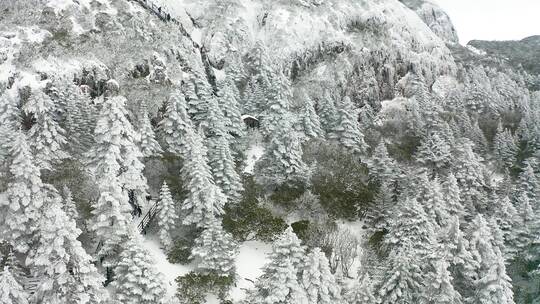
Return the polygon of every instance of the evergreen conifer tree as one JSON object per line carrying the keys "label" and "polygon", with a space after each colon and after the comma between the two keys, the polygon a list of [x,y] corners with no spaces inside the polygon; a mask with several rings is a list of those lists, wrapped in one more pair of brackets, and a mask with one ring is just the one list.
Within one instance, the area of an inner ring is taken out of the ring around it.
{"label": "evergreen conifer tree", "polygon": [[30,250],[25,262],[30,268],[32,275],[40,279],[37,289],[32,298],[37,303],[54,303],[58,301],[62,303],[70,303],[93,304],[104,303],[107,299],[107,294],[102,285],[103,279],[93,264],[90,256],[86,253],[78,239],[81,232],[76,226],[75,221],[67,216],[61,207],[61,198],[54,188],[47,186],[47,199],[42,210],[43,214],[38,224],[36,242]]}
{"label": "evergreen conifer tree", "polygon": [[173,200],[168,186],[164,180],[160,193],[160,210],[157,215],[157,223],[159,231],[158,235],[162,246],[166,249],[170,249],[172,242],[172,238],[171,233],[175,226],[178,218],[175,204]]}
{"label": "evergreen conifer tree", "polygon": [[158,272],[150,255],[150,253],[141,247],[142,240],[141,236],[135,231],[130,231],[130,236],[122,252],[119,257],[119,261],[114,270],[116,279],[111,285],[115,288],[114,298],[123,304],[150,304],[161,303],[165,298],[164,278],[162,274]]}
{"label": "evergreen conifer tree", "polygon": [[181,206],[183,221],[184,225],[195,224],[199,226],[204,226],[207,221],[223,213],[223,207],[227,199],[221,190],[215,183],[211,173],[211,169],[208,164],[207,150],[203,143],[202,137],[191,128],[187,128],[185,136],[185,146],[184,163],[180,173],[185,183],[185,188],[187,195]]}
{"label": "evergreen conifer tree", "polygon": [[30,249],[30,245],[35,236],[34,233],[37,228],[37,223],[41,215],[41,210],[45,200],[44,187],[39,170],[34,164],[34,160],[24,134],[19,131],[14,137],[14,141],[11,145],[11,154],[13,159],[9,168],[11,174],[11,178],[7,186],[6,197],[8,198],[0,200],[0,234],[1,238],[13,246],[14,250],[18,252],[25,253]]}
{"label": "evergreen conifer tree", "polygon": [[339,303],[341,300],[340,288],[330,270],[329,262],[324,253],[318,248],[316,248],[308,254],[305,261],[305,265],[301,271],[302,284],[306,291],[308,299],[308,303],[319,304],[328,304]]}
{"label": "evergreen conifer tree", "polygon": [[198,262],[197,267],[198,271],[205,273],[216,273],[221,276],[230,276],[234,274],[235,266],[235,260],[238,250],[238,246],[235,242],[231,234],[223,230],[221,223],[218,219],[212,219],[206,224],[205,228],[199,237],[195,240],[195,244],[192,250],[191,258]]}
{"label": "evergreen conifer tree", "polygon": [[187,112],[187,106],[183,94],[179,91],[174,91],[171,95],[168,101],[164,117],[161,121],[159,126],[162,137],[166,145],[166,150],[171,153],[182,156],[185,152],[183,143],[185,140],[185,135],[188,128],[192,128],[192,124]]}
{"label": "evergreen conifer tree", "polygon": [[52,170],[54,165],[69,157],[65,150],[67,142],[65,135],[65,131],[59,124],[55,115],[55,109],[54,104],[50,97],[40,90],[33,92],[29,101],[25,105],[24,110],[28,115],[33,114],[37,122],[30,129],[28,136],[30,145],[34,152],[36,165],[41,169]]}
{"label": "evergreen conifer tree", "polygon": [[247,297],[248,303],[259,304],[305,304],[309,303],[306,293],[298,279],[298,273],[304,258],[304,250],[300,243],[300,241],[293,232],[290,226],[273,244],[272,252],[269,255],[270,262],[263,268],[263,275],[259,278],[255,284],[255,290],[250,291]]}
{"label": "evergreen conifer tree", "polygon": [[470,248],[473,258],[477,264],[477,268],[475,270],[476,276],[472,287],[475,291],[472,299],[473,303],[484,303],[489,304],[493,303],[500,304],[514,304],[511,280],[507,274],[503,256],[499,249],[493,245],[493,234],[486,221],[483,216],[479,214],[473,220],[469,228]]}
{"label": "evergreen conifer tree", "polygon": [[5,267],[0,273],[0,302],[3,304],[28,304],[29,294],[25,291],[21,285],[15,278],[11,272],[11,270],[9,267]]}
{"label": "evergreen conifer tree", "polygon": [[368,163],[370,176],[372,179],[382,182],[390,183],[394,181],[396,177],[395,169],[396,165],[395,161],[388,155],[388,153],[385,142],[381,141],[374,150],[371,158]]}
{"label": "evergreen conifer tree", "polygon": [[329,138],[340,144],[346,148],[356,153],[366,154],[367,146],[364,140],[364,136],[361,131],[358,120],[358,112],[355,108],[349,97],[345,97],[338,105],[337,119],[336,123],[329,136]]}
{"label": "evergreen conifer tree", "polygon": [[144,157],[159,156],[163,152],[158,142],[156,141],[155,136],[148,114],[147,107],[143,104],[141,111],[139,120],[140,120],[139,132],[141,136],[140,145],[140,149]]}

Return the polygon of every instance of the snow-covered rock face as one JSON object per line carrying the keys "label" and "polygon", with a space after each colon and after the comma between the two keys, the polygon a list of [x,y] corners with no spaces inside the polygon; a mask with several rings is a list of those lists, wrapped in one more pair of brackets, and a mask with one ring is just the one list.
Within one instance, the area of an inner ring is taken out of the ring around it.
{"label": "snow-covered rock face", "polygon": [[458,43],[459,39],[455,28],[448,15],[437,5],[429,1],[421,0],[399,0],[408,7],[416,12],[420,17],[438,37],[440,37],[443,41],[453,43]]}

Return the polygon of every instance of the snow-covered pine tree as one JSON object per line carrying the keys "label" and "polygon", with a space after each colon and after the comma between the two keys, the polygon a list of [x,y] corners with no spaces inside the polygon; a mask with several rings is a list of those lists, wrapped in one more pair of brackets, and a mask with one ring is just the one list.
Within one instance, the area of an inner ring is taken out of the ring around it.
{"label": "snow-covered pine tree", "polygon": [[306,257],[305,264],[301,270],[301,281],[308,297],[308,303],[319,304],[330,304],[339,303],[341,300],[341,292],[334,276],[330,270],[329,262],[324,253],[318,248],[314,248]]}
{"label": "snow-covered pine tree", "polygon": [[374,200],[374,204],[368,212],[367,217],[369,219],[369,223],[372,229],[376,231],[388,231],[392,217],[392,215],[395,209],[395,202],[392,196],[393,191],[392,191],[387,182],[383,182],[379,188],[378,192]]}
{"label": "snow-covered pine tree", "polygon": [[221,276],[229,276],[234,275],[235,269],[235,259],[238,252],[238,247],[231,234],[223,230],[221,223],[219,219],[210,219],[207,223],[201,235],[195,240],[195,244],[192,250],[190,258],[195,260],[197,263],[197,271],[205,273],[215,273]]}
{"label": "snow-covered pine tree", "polygon": [[203,72],[198,69],[193,69],[191,74],[188,79],[186,79],[183,86],[182,85],[184,95],[186,99],[187,110],[194,124],[197,126],[206,119],[208,108],[208,103],[213,97],[212,89],[207,80]]}
{"label": "snow-covered pine tree", "polygon": [[64,212],[65,212],[69,219],[73,220],[76,222],[79,218],[79,214],[75,203],[73,200],[72,194],[70,190],[67,186],[68,185],[64,185],[62,191],[63,202],[63,206],[62,208]]}
{"label": "snow-covered pine tree", "polygon": [[[90,167],[92,172],[98,183],[106,189],[110,185],[101,183],[102,179],[100,175],[100,166],[106,166],[105,170],[117,170],[115,174],[118,176],[118,180],[121,186],[125,191],[130,190],[134,190],[140,193],[145,193],[147,189],[146,179],[142,173],[144,166],[141,161],[142,154],[138,146],[140,140],[140,136],[134,129],[127,117],[127,112],[125,108],[126,98],[121,96],[115,96],[106,99],[102,104],[100,113],[94,133],[95,143],[89,154],[91,161]],[[112,162],[117,163],[113,166],[106,164],[108,162]]]}
{"label": "snow-covered pine tree", "polygon": [[514,206],[508,196],[504,196],[496,201],[496,205],[494,208],[495,211],[493,215],[497,222],[503,234],[504,241],[506,245],[505,256],[509,258],[513,257],[518,251],[516,247],[517,247],[517,237],[516,233],[521,227],[520,227],[523,222],[523,220],[518,213],[517,209]]}
{"label": "snow-covered pine tree", "polygon": [[29,142],[31,147],[34,152],[36,165],[41,169],[48,170],[52,170],[54,165],[69,157],[65,150],[67,142],[65,135],[65,131],[59,124],[55,115],[55,106],[50,97],[41,90],[35,90],[32,94],[29,100],[24,106],[24,111],[29,115],[34,115],[36,122],[31,128],[28,134]]}
{"label": "snow-covered pine tree", "polygon": [[433,223],[439,227],[443,227],[447,225],[449,220],[449,211],[448,213],[446,202],[443,195],[443,191],[440,183],[437,177],[431,180],[430,180],[426,173],[424,172],[418,186],[420,195],[417,200],[422,204],[427,215],[429,219],[433,221]]}
{"label": "snow-covered pine tree", "polygon": [[195,224],[203,228],[207,221],[223,213],[223,207],[227,199],[221,190],[215,183],[212,175],[210,166],[208,165],[207,150],[203,143],[201,135],[196,132],[191,128],[187,128],[184,140],[185,147],[184,162],[181,172],[181,176],[185,183],[184,185],[187,195],[181,206],[183,222],[186,225]]}
{"label": "snow-covered pine tree", "polygon": [[290,105],[290,101],[292,97],[291,86],[288,78],[280,71],[272,72],[271,83],[266,91],[267,103],[265,106],[265,110],[263,113],[261,126],[263,131],[266,136],[273,136],[278,132],[283,120],[288,120],[292,123],[293,116],[289,114]]}
{"label": "snow-covered pine tree", "polygon": [[433,131],[428,133],[428,135],[422,140],[421,144],[416,153],[415,157],[418,162],[423,165],[436,170],[440,170],[441,168],[445,168],[451,161],[451,149],[450,145],[446,142],[439,132]]}
{"label": "snow-covered pine tree", "polygon": [[468,229],[469,233],[470,250],[477,265],[475,270],[476,276],[471,287],[474,292],[472,296],[471,303],[502,304],[514,304],[511,281],[506,272],[506,268],[503,256],[499,249],[493,245],[493,234],[482,214],[478,214],[473,220]]}
{"label": "snow-covered pine tree", "polygon": [[454,160],[455,175],[461,190],[461,198],[464,203],[464,208],[466,209],[469,216],[474,216],[474,215],[484,202],[482,197],[484,184],[484,176],[485,166],[483,163],[483,158],[481,157],[473,151],[473,144],[469,139],[461,138],[457,141],[456,150],[456,154]]}
{"label": "snow-covered pine tree", "polygon": [[157,222],[159,233],[158,233],[161,245],[167,250],[169,250],[171,246],[172,242],[172,238],[171,234],[176,224],[178,218],[175,204],[173,200],[168,186],[166,182],[164,181],[160,191],[160,210],[157,214]]}
{"label": "snow-covered pine tree", "polygon": [[460,189],[456,178],[453,173],[449,173],[445,180],[443,184],[443,196],[445,200],[445,206],[448,212],[449,216],[458,216],[461,222],[464,220],[465,210],[461,202],[461,198]]}
{"label": "snow-covered pine tree", "polygon": [[166,150],[171,153],[182,156],[184,152],[184,147],[183,143],[187,128],[192,128],[192,123],[187,113],[187,105],[184,96],[180,91],[176,90],[171,95],[167,103],[166,110],[164,117],[161,121],[159,127],[161,135],[166,145]]}
{"label": "snow-covered pine tree", "polygon": [[319,116],[321,124],[322,129],[328,134],[334,129],[337,121],[337,115],[338,115],[336,106],[334,101],[330,93],[326,91],[323,96],[318,103],[319,112]]}
{"label": "snow-covered pine tree", "polygon": [[263,269],[263,273],[258,279],[255,284],[255,289],[249,292],[247,298],[247,303],[258,304],[305,304],[309,303],[304,289],[298,279],[298,272],[303,263],[304,255],[304,249],[301,245],[299,240],[293,231],[289,226],[282,235],[274,242],[272,250],[268,257],[270,261]]}
{"label": "snow-covered pine tree", "polygon": [[90,228],[98,237],[100,246],[96,256],[103,259],[102,264],[106,267],[113,267],[117,260],[117,255],[121,252],[122,246],[128,235],[128,228],[130,224],[130,208],[126,196],[122,194],[121,186],[116,175],[119,169],[119,165],[114,157],[114,154],[108,153],[99,165],[97,169],[97,174],[100,180],[100,195],[97,201],[92,204],[92,218],[90,222]]}
{"label": "snow-covered pine tree", "polygon": [[43,185],[39,169],[34,164],[34,160],[27,142],[26,136],[21,131],[17,131],[16,135],[13,136],[14,141],[11,145],[11,154],[13,159],[9,168],[11,176],[6,193],[7,199],[0,200],[0,238],[12,245],[15,251],[22,253],[26,253],[29,249],[35,236],[34,234],[37,228],[37,222],[41,216],[41,211],[45,198],[43,190]]}
{"label": "snow-covered pine tree", "polygon": [[114,270],[116,280],[112,284],[115,290],[113,297],[122,304],[152,304],[161,303],[165,298],[166,289],[165,288],[163,275],[158,271],[150,254],[147,250],[142,247],[142,237],[135,231],[129,231],[130,236],[124,247],[125,248],[120,255],[118,263]]}
{"label": "snow-covered pine tree", "polygon": [[268,179],[269,183],[281,184],[285,182],[301,180],[306,180],[309,176],[309,170],[302,158],[303,152],[300,137],[297,133],[293,131],[289,120],[285,119],[279,123],[275,133],[273,133],[269,144],[257,166],[263,166],[260,170],[260,177]]}
{"label": "snow-covered pine tree", "polygon": [[142,105],[141,110],[139,116],[139,132],[141,137],[140,142],[140,149],[144,157],[148,157],[159,156],[163,152],[160,146],[155,137],[155,133],[152,127],[146,105]]}
{"label": "snow-covered pine tree", "polygon": [[361,304],[378,303],[374,290],[372,282],[368,275],[364,275],[360,280],[360,281],[356,283],[344,297],[346,303],[355,304]]}
{"label": "snow-covered pine tree", "polygon": [[436,263],[434,271],[426,284],[425,291],[425,303],[450,304],[462,304],[462,296],[454,288],[453,283],[453,279],[448,269],[449,265],[444,259],[438,259]]}
{"label": "snow-covered pine tree", "polygon": [[70,81],[66,81],[62,83],[61,99],[65,100],[64,123],[66,132],[66,136],[69,140],[69,144],[68,146],[72,156],[79,159],[83,158],[84,154],[92,146],[94,141],[93,136],[97,115],[95,107],[92,103],[88,94],[81,91],[82,90]]}
{"label": "snow-covered pine tree", "polygon": [[421,303],[424,287],[424,278],[418,257],[414,252],[409,243],[407,246],[394,250],[390,254],[388,261],[390,268],[386,273],[382,283],[378,290],[378,294],[380,298],[381,304],[398,304]]}
{"label": "snow-covered pine tree", "polygon": [[234,92],[236,88],[234,82],[229,77],[221,84],[221,88],[218,96],[219,104],[223,112],[224,119],[226,131],[229,134],[235,134],[235,136],[242,136],[244,133],[244,125],[242,121],[238,94]]}
{"label": "snow-covered pine tree", "polygon": [[501,121],[499,121],[497,128],[497,132],[493,140],[493,149],[497,162],[500,167],[511,168],[514,163],[518,150],[515,138],[508,129],[503,129]]}
{"label": "snow-covered pine tree", "polygon": [[321,123],[318,115],[315,109],[313,100],[304,92],[301,94],[304,104],[302,117],[302,121],[303,131],[306,136],[310,138],[321,138],[325,135],[321,127]]}
{"label": "snow-covered pine tree", "polygon": [[32,297],[33,303],[72,303],[91,304],[106,303],[107,294],[102,284],[104,280],[92,263],[92,258],[86,253],[78,239],[81,232],[76,226],[75,221],[69,218],[62,209],[61,203],[62,199],[52,186],[47,186],[47,198],[42,210],[42,215],[38,224],[36,241],[30,250],[25,263],[30,269],[33,276],[39,279],[39,283],[35,292]]}
{"label": "snow-covered pine tree", "polygon": [[215,182],[222,190],[227,197],[228,201],[232,203],[237,202],[241,199],[241,192],[243,191],[243,187],[240,176],[237,172],[233,157],[230,150],[230,144],[226,135],[217,135],[208,139],[208,143],[209,149],[208,154],[209,162]]}
{"label": "snow-covered pine tree", "polygon": [[534,169],[529,161],[525,166],[522,172],[520,173],[518,181],[519,186],[519,192],[526,193],[531,202],[537,202],[540,197],[540,182],[534,171]]}
{"label": "snow-covered pine tree", "polygon": [[22,284],[27,275],[21,263],[16,256],[14,251],[10,248],[5,260],[4,267],[9,267],[10,271],[12,275],[19,284]]}
{"label": "snow-covered pine tree", "polygon": [[356,153],[365,154],[367,150],[367,145],[364,141],[364,136],[361,131],[358,120],[358,111],[348,96],[345,96],[337,106],[337,119],[334,127],[328,137],[351,151]]}
{"label": "snow-covered pine tree", "polygon": [[398,208],[391,220],[389,231],[385,238],[385,242],[392,250],[397,251],[401,248],[405,248],[413,252],[407,253],[419,259],[428,253],[432,250],[435,243],[435,230],[433,220],[429,219],[424,209],[415,198],[408,198],[399,203]]}
{"label": "snow-covered pine tree", "polygon": [[255,78],[251,78],[247,86],[245,95],[246,95],[245,101],[243,107],[243,113],[252,115],[253,116],[259,116],[260,113],[262,113],[262,110],[267,103],[267,98],[265,94],[264,87]]}
{"label": "snow-covered pine tree", "polygon": [[470,295],[472,291],[469,287],[472,285],[476,275],[476,270],[478,267],[478,262],[474,260],[469,248],[469,243],[464,234],[460,228],[460,220],[458,216],[453,216],[447,229],[441,236],[440,242],[443,244],[443,249],[448,262],[449,270],[454,280],[453,284],[456,290],[466,299]]}
{"label": "snow-covered pine tree", "polygon": [[[17,106],[17,99],[14,94],[13,90],[5,90],[0,96],[0,120],[2,123],[0,126],[0,166],[4,162],[8,161],[9,152],[14,135],[21,125],[21,114]],[[0,90],[1,88],[4,84],[0,83]]]}
{"label": "snow-covered pine tree", "polygon": [[0,302],[3,304],[28,304],[29,294],[25,291],[23,287],[15,278],[11,272],[11,270],[9,267],[5,267],[0,273]]}
{"label": "snow-covered pine tree", "polygon": [[528,253],[524,250],[531,245],[535,237],[535,232],[538,222],[532,207],[529,197],[526,192],[522,191],[517,193],[517,197],[515,199],[516,208],[518,212],[519,218],[519,225],[516,229],[515,234],[516,232],[516,242],[514,246],[521,254],[525,255]]}
{"label": "snow-covered pine tree", "polygon": [[380,182],[392,183],[396,177],[395,169],[396,163],[389,155],[384,141],[381,141],[374,150],[372,154],[371,158],[368,162],[369,172],[371,178]]}

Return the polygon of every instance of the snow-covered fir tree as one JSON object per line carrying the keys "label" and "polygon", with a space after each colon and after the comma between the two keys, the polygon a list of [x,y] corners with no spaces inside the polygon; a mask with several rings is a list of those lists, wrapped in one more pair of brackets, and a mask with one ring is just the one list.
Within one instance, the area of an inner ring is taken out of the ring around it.
{"label": "snow-covered fir tree", "polygon": [[449,216],[457,216],[462,222],[465,214],[465,210],[462,204],[460,189],[456,178],[453,173],[449,173],[445,180],[443,184],[443,195],[446,202],[445,207],[448,212]]}
{"label": "snow-covered fir tree", "polygon": [[[124,190],[134,190],[140,193],[145,193],[147,189],[146,177],[142,174],[144,166],[141,160],[143,156],[138,146],[140,139],[140,135],[134,129],[127,117],[128,116],[125,107],[126,98],[122,96],[115,96],[106,99],[102,104],[100,113],[94,133],[95,143],[89,154],[91,161],[90,167],[94,176],[100,185],[102,179],[100,175],[105,171],[114,169],[118,177],[118,181]],[[109,168],[99,168],[105,166]],[[109,187],[105,183],[104,187]]]}
{"label": "snow-covered fir tree", "polygon": [[388,262],[390,266],[384,277],[383,281],[378,290],[379,297],[382,304],[396,304],[419,303],[423,300],[424,280],[420,262],[415,256],[411,248],[403,247],[391,252]]}
{"label": "snow-covered fir tree", "polygon": [[233,134],[236,136],[242,136],[244,132],[244,125],[241,116],[240,106],[238,93],[236,93],[236,88],[234,82],[229,78],[221,83],[221,88],[219,92],[218,98],[220,107],[223,111],[224,121],[226,129],[228,134]]}
{"label": "snow-covered fir tree", "polygon": [[355,304],[372,303],[379,303],[375,295],[373,284],[369,276],[365,275],[356,283],[344,297],[347,304],[348,303]]}
{"label": "snow-covered fir tree", "polygon": [[165,298],[166,289],[163,283],[164,279],[162,274],[157,270],[153,260],[149,252],[141,246],[142,240],[136,231],[130,231],[130,236],[126,243],[125,248],[119,256],[119,261],[114,270],[116,279],[112,284],[115,290],[113,297],[122,304],[150,304],[161,303]]}
{"label": "snow-covered fir tree", "polygon": [[34,152],[36,165],[41,169],[52,170],[54,165],[69,157],[65,150],[67,142],[65,135],[65,131],[59,124],[55,115],[55,105],[49,96],[40,90],[35,90],[32,94],[30,99],[25,105],[24,109],[27,115],[34,115],[36,121],[28,133],[28,137],[31,148]]}
{"label": "snow-covered fir tree", "polygon": [[323,137],[324,135],[319,118],[314,106],[313,100],[304,92],[302,96],[304,102],[304,106],[302,118],[302,122],[303,130],[304,134],[310,138],[316,138]]}
{"label": "snow-covered fir tree", "polygon": [[207,150],[203,143],[201,135],[196,132],[191,128],[187,128],[184,140],[185,146],[184,163],[181,169],[181,176],[185,182],[184,187],[188,194],[181,205],[181,212],[182,221],[185,225],[196,224],[197,226],[204,227],[205,223],[217,216],[223,214],[223,207],[227,199],[221,190],[215,183],[212,175],[210,166],[208,165]]}
{"label": "snow-covered fir tree", "polygon": [[504,165],[507,168],[511,168],[515,160],[517,153],[518,148],[516,144],[516,140],[512,134],[509,129],[503,129],[501,121],[499,121],[496,134],[493,140],[493,150],[500,167]]}
{"label": "snow-covered fir tree", "polygon": [[304,248],[301,246],[300,241],[289,226],[285,231],[273,244],[272,251],[268,257],[270,262],[263,267],[263,273],[255,283],[255,289],[249,292],[247,298],[247,303],[261,303],[276,304],[280,303],[295,304],[305,304],[309,303],[307,294],[298,279],[298,274],[304,260]]}
{"label": "snow-covered fir tree", "polygon": [[179,155],[184,155],[183,144],[187,128],[191,128],[191,121],[187,113],[187,105],[183,94],[179,91],[174,91],[171,95],[166,105],[166,110],[163,118],[160,122],[159,128],[163,139],[166,144],[166,150],[171,153]]}
{"label": "snow-covered fir tree", "polygon": [[69,188],[65,185],[64,186],[62,190],[63,204],[62,210],[65,212],[69,219],[76,221],[79,219],[79,214],[75,203],[73,200],[72,194]]}
{"label": "snow-covered fir tree", "polygon": [[7,186],[6,199],[0,199],[0,235],[2,235],[2,239],[12,245],[15,250],[22,253],[26,253],[30,248],[41,214],[41,210],[45,201],[44,187],[39,170],[34,164],[34,160],[27,142],[26,136],[21,131],[14,135],[14,141],[11,145],[11,149],[12,161],[9,168],[11,177]]}
{"label": "snow-covered fir tree", "polygon": [[364,136],[361,131],[358,120],[358,112],[349,97],[346,96],[338,103],[337,108],[338,109],[337,113],[336,122],[331,132],[328,136],[331,139],[335,141],[344,147],[356,153],[366,154],[367,146],[364,140]]}
{"label": "snow-covered fir tree", "polygon": [[139,131],[141,139],[140,140],[140,149],[144,157],[148,157],[159,156],[163,152],[160,146],[155,137],[154,131],[152,127],[146,105],[141,106],[141,111],[139,119]]}
{"label": "snow-covered fir tree", "polygon": [[293,131],[289,121],[287,119],[280,121],[275,133],[271,137],[270,142],[262,158],[258,164],[265,165],[261,170],[261,175],[265,178],[269,179],[269,182],[279,184],[289,181],[306,180],[309,174],[309,170],[306,163],[302,159],[303,150],[302,149],[300,137],[297,133]]}
{"label": "snow-covered fir tree", "polygon": [[67,216],[61,207],[62,198],[53,187],[47,186],[47,198],[43,208],[43,214],[39,221],[37,231],[37,241],[30,250],[25,262],[30,269],[33,276],[39,278],[37,289],[32,297],[32,301],[39,303],[78,303],[91,304],[106,303],[108,296],[102,285],[104,278],[98,273],[96,268],[92,263],[92,259],[85,251],[78,238],[81,232],[76,226],[75,221]]}
{"label": "snow-covered fir tree", "polygon": [[438,132],[429,132],[426,138],[424,138],[420,146],[417,151],[416,155],[416,160],[423,165],[435,169],[440,169],[447,166],[451,160],[451,147]]}
{"label": "snow-covered fir tree", "polygon": [[341,300],[341,294],[340,289],[333,274],[331,273],[330,269],[329,262],[324,253],[319,248],[315,248],[306,256],[305,265],[301,270],[301,277],[302,283],[306,291],[308,299],[308,303],[319,304],[339,303]]}
{"label": "snow-covered fir tree", "polygon": [[493,245],[493,234],[486,221],[483,216],[479,214],[473,220],[469,228],[469,236],[470,248],[473,258],[476,263],[475,275],[475,279],[472,287],[475,291],[471,299],[473,303],[482,303],[513,304],[514,302],[511,281],[506,272],[506,268],[503,256],[499,249]]}
{"label": "snow-covered fir tree", "polygon": [[231,234],[223,230],[221,223],[218,218],[209,220],[200,236],[195,240],[195,244],[191,253],[191,259],[194,259],[197,263],[197,270],[204,273],[215,273],[221,276],[230,276],[234,274],[235,268],[235,259],[238,252],[238,247]]}
{"label": "snow-covered fir tree", "polygon": [[376,147],[373,152],[371,158],[368,162],[371,177],[376,180],[383,182],[389,183],[393,182],[396,177],[395,169],[396,163],[389,155],[385,144],[382,140]]}
{"label": "snow-covered fir tree", "polygon": [[0,273],[0,299],[1,303],[6,304],[28,304],[29,294],[25,291],[23,287],[15,278],[11,272],[10,267],[5,267]]}
{"label": "snow-covered fir tree", "polygon": [[328,134],[333,130],[337,121],[337,117],[338,113],[334,100],[329,92],[325,92],[321,99],[319,100],[318,105],[318,112],[322,129]]}
{"label": "snow-covered fir tree", "polygon": [[176,205],[173,200],[168,186],[166,182],[164,181],[160,191],[159,204],[160,211],[157,214],[157,223],[159,231],[159,237],[161,245],[168,250],[172,243],[172,232],[176,224],[178,218],[177,214]]}
{"label": "snow-covered fir tree", "polygon": [[425,299],[426,303],[456,304],[462,304],[462,298],[460,294],[454,289],[453,283],[453,279],[448,269],[449,266],[447,262],[441,259],[437,261],[435,266],[435,270],[430,279],[426,284]]}

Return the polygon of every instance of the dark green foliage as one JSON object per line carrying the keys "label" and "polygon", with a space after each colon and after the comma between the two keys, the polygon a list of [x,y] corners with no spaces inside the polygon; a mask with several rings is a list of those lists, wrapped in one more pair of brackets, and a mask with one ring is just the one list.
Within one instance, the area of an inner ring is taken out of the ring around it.
{"label": "dark green foliage", "polygon": [[214,273],[202,274],[194,272],[191,272],[183,276],[178,277],[176,281],[178,285],[177,292],[177,296],[180,300],[181,303],[192,304],[201,304],[205,303],[205,296],[209,293],[216,294],[220,299],[224,300],[230,287],[234,282],[234,277],[230,276],[220,276]]}
{"label": "dark green foliage", "polygon": [[188,264],[190,262],[189,258],[191,254],[191,251],[194,245],[194,238],[187,238],[183,237],[175,240],[171,249],[167,254],[167,258],[170,263]]}
{"label": "dark green foliage", "polygon": [[335,145],[320,143],[314,145],[309,145],[305,150],[305,157],[309,163],[317,162],[317,166],[313,173],[312,180],[312,192],[319,196],[321,204],[330,215],[338,218],[353,219],[363,214],[373,199],[377,191],[377,187],[368,182],[368,169],[358,158]]}
{"label": "dark green foliage", "polygon": [[305,241],[308,237],[310,225],[310,222],[307,220],[303,220],[292,223],[291,226],[292,228],[295,233],[301,240]]}
{"label": "dark green foliage", "polygon": [[387,147],[390,156],[391,156],[398,161],[402,162],[403,161],[411,161],[421,143],[421,138],[417,136],[409,135],[404,135],[400,141],[389,145]]}
{"label": "dark green foliage", "polygon": [[183,163],[182,158],[171,153],[164,153],[162,158],[152,158],[146,160],[144,173],[147,178],[150,188],[159,190],[164,180],[166,181],[170,189],[172,195],[175,200],[179,201],[185,197],[185,191],[183,188],[183,181],[182,181],[179,173]]}
{"label": "dark green foliage", "polygon": [[274,190],[270,196],[270,198],[273,202],[286,208],[292,208],[291,204],[303,194],[305,190],[305,186],[303,183],[296,181],[298,182],[293,182],[285,183],[280,185]]}
{"label": "dark green foliage", "polygon": [[270,210],[260,205],[258,199],[261,190],[255,183],[252,177],[247,177],[244,181],[244,188],[245,190],[243,199],[237,204],[231,205],[226,205],[225,209],[225,213],[223,217],[223,225],[224,229],[232,234],[237,240],[242,241],[253,238],[264,241],[271,241],[284,230],[287,226],[283,219],[273,215]]}

